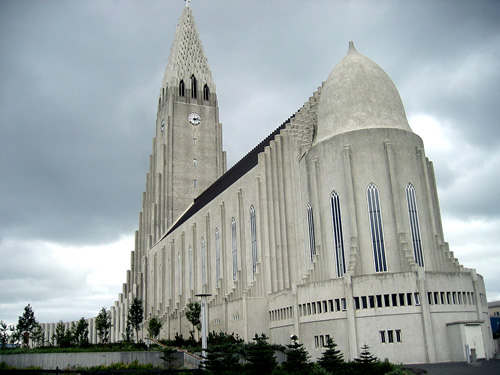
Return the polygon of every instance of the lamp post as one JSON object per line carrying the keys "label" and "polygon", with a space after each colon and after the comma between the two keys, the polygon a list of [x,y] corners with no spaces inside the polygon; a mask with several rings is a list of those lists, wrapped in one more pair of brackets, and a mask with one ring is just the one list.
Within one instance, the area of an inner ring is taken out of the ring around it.
{"label": "lamp post", "polygon": [[207,297],[209,297],[212,295],[209,293],[200,293],[202,294],[198,294],[194,295],[197,297],[201,297],[201,322],[202,344],[202,368],[203,366],[206,358],[207,342],[208,328],[207,319],[207,305],[206,301]]}

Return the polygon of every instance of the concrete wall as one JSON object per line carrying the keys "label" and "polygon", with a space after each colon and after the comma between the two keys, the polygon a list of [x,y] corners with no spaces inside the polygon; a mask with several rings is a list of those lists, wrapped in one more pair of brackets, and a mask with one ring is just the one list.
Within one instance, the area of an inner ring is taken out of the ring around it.
{"label": "concrete wall", "polygon": [[[97,352],[95,353],[52,353],[30,354],[14,354],[0,355],[0,362],[4,362],[13,367],[18,368],[25,368],[33,366],[40,367],[43,369],[64,369],[70,367],[89,367],[101,365],[110,365],[116,363],[130,363],[137,361],[141,364],[151,364],[156,367],[164,367],[164,362],[160,357],[164,354],[161,352]],[[184,359],[185,354],[180,352],[175,354],[178,362],[184,362],[184,366],[192,368],[197,368],[197,360]]]}

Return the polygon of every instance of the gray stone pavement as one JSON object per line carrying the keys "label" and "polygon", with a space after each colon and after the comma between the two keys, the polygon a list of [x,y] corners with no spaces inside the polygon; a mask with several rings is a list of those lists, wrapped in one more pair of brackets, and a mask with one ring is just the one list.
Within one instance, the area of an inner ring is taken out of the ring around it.
{"label": "gray stone pavement", "polygon": [[495,360],[483,361],[478,361],[477,365],[473,366],[463,362],[455,362],[432,364],[427,364],[409,365],[406,367],[426,369],[428,375],[500,375],[500,359],[493,359]]}

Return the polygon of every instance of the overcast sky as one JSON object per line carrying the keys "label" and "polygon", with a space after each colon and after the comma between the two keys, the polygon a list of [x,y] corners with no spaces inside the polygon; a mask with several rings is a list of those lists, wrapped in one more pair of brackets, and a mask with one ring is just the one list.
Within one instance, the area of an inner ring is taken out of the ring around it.
{"label": "overcast sky", "polygon": [[[0,0],[0,319],[13,324],[29,302],[40,322],[68,321],[96,315],[101,307],[113,305],[125,279],[142,200],[154,132],[157,101],[163,75],[178,20],[184,6],[183,0],[72,0]],[[348,41],[353,40],[358,51],[376,62],[390,75],[400,92],[412,129],[424,139],[427,155],[434,162],[446,239],[463,266],[476,268],[485,278],[488,300],[500,300],[500,2],[480,0],[349,1],[319,0],[193,0],[191,6],[217,87],[224,142],[230,167],[304,104],[348,50]]]}

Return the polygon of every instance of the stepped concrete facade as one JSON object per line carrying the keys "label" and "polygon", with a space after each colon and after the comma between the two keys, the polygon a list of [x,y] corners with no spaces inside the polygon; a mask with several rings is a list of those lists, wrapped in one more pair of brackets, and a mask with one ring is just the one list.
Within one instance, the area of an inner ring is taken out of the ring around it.
{"label": "stepped concrete facade", "polygon": [[[208,293],[208,331],[233,332],[249,342],[256,334],[265,333],[273,343],[288,345],[291,335],[297,335],[314,359],[320,356],[329,337],[334,339],[348,361],[358,356],[362,345],[369,345],[373,354],[396,362],[415,363],[466,360],[466,348],[475,348],[478,358],[492,358],[494,351],[483,279],[475,270],[462,267],[444,239],[433,163],[426,157],[422,139],[410,129],[398,90],[384,71],[374,62],[357,52],[353,44],[326,80],[303,106],[227,172],[215,85],[190,8],[186,7],[181,15],[159,95],[156,132],[134,249],[124,288],[111,310],[113,322],[112,342],[120,340],[125,329],[128,308],[135,296],[144,301],[145,325],[154,316],[164,323],[160,338],[187,337],[193,328],[186,318],[187,305],[201,293]],[[92,341],[97,341],[93,319],[90,319]],[[54,331],[54,324],[45,325],[48,338]]]}

